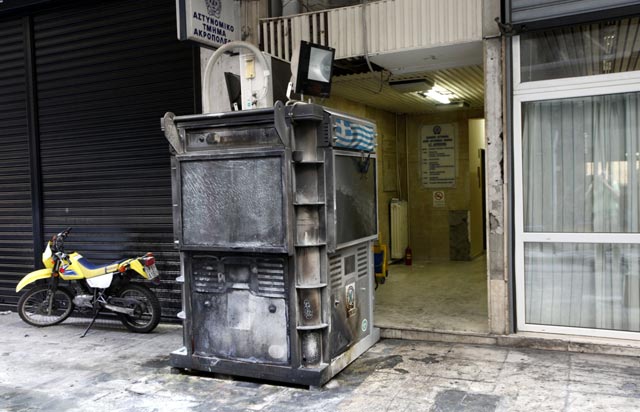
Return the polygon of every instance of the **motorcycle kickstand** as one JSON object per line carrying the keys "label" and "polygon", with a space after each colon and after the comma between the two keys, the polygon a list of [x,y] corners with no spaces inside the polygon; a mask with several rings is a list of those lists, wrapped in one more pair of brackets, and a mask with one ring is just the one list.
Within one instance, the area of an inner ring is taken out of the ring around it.
{"label": "motorcycle kickstand", "polygon": [[97,310],[90,323],[84,332],[80,337],[80,338],[84,338],[87,334],[88,332],[94,324],[98,316],[101,311],[101,308]]}

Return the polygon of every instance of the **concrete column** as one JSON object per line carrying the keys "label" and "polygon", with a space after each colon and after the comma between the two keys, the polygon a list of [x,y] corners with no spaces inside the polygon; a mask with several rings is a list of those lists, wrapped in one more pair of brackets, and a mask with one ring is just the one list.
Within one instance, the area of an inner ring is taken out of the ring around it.
{"label": "concrete column", "polygon": [[500,14],[500,1],[484,0],[483,5],[484,65],[485,83],[485,120],[486,148],[487,225],[488,239],[487,243],[488,309],[490,332],[494,334],[506,334],[510,332],[509,297],[508,242],[507,201],[508,197],[507,184],[507,148],[504,129],[504,107],[503,103],[504,93],[504,64],[503,41],[495,20]]}

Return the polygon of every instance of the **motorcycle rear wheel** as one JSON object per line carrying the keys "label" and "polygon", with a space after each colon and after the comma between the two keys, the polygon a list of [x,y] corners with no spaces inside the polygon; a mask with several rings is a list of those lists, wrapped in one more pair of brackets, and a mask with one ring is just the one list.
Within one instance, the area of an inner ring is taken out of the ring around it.
{"label": "motorcycle rear wheel", "polygon": [[46,285],[41,285],[31,289],[21,296],[18,303],[18,311],[19,315],[23,321],[30,325],[40,327],[56,325],[62,322],[70,316],[74,309],[73,296],[65,287],[58,287],[53,295],[53,303],[49,306],[49,299],[51,295],[50,287]]}
{"label": "motorcycle rear wheel", "polygon": [[133,332],[140,333],[148,333],[155,329],[160,320],[161,314],[161,308],[157,297],[152,291],[143,285],[128,284],[118,292],[118,297],[123,298],[135,299],[138,303],[134,307],[134,315],[118,314],[120,320],[126,328]]}

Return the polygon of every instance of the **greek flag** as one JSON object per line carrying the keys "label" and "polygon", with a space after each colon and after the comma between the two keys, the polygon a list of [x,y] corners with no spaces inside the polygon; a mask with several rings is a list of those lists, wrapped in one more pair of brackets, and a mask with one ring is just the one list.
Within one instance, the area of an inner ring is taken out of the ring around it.
{"label": "greek flag", "polygon": [[335,146],[340,147],[364,151],[373,151],[375,144],[375,136],[373,127],[361,124],[355,123],[345,119],[335,119]]}

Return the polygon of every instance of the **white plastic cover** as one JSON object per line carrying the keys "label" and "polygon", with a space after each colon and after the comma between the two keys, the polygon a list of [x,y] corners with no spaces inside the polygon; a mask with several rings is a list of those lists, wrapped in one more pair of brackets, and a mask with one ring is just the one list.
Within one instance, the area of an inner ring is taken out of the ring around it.
{"label": "white plastic cover", "polygon": [[113,276],[112,272],[109,274],[103,275],[90,278],[87,278],[86,280],[90,287],[95,288],[104,289],[108,288],[111,284]]}

